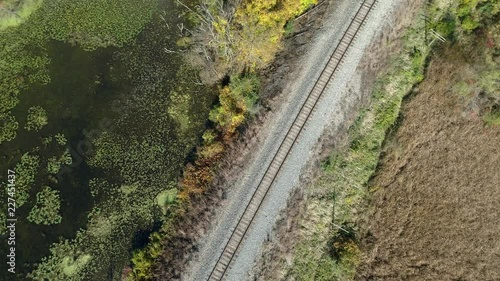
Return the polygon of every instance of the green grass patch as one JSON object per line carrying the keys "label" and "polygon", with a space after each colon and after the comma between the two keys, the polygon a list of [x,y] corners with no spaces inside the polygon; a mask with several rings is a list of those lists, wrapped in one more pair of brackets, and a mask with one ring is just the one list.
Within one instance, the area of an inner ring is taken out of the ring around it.
{"label": "green grass patch", "polygon": [[492,126],[500,126],[500,110],[495,110],[497,111],[491,111],[487,113],[483,116],[483,120],[487,125]]}
{"label": "green grass patch", "polygon": [[[379,78],[368,107],[361,111],[357,119],[348,131],[349,141],[347,148],[334,151],[324,163],[322,172],[309,191],[307,212],[302,224],[301,236],[296,249],[293,265],[287,269],[288,279],[301,280],[352,280],[361,255],[357,242],[359,230],[357,224],[372,191],[368,187],[368,182],[374,173],[378,163],[383,143],[389,130],[396,124],[403,98],[410,92],[413,86],[423,80],[426,61],[430,48],[423,38],[424,26],[415,26],[406,31],[402,51],[393,61],[388,73]],[[460,40],[472,40],[468,34],[493,22],[499,11],[499,2],[486,0],[453,2],[435,1],[426,11],[431,22],[426,27],[436,30],[451,41]],[[491,100],[497,100],[496,90],[498,83],[496,70],[487,70],[479,81],[476,88],[481,88]],[[483,120],[490,126],[500,125],[500,111],[491,110],[483,116]],[[473,89],[465,82],[457,85],[456,90],[463,96],[468,96]]]}
{"label": "green grass patch", "polygon": [[425,62],[429,50],[418,27],[408,29],[406,33],[402,52],[394,61],[387,74],[380,78],[375,89],[369,106],[364,109],[349,130],[350,144],[346,150],[333,152],[323,165],[323,172],[310,190],[311,194],[308,210],[307,221],[303,222],[303,238],[299,243],[293,265],[286,273],[295,280],[349,280],[353,278],[355,270],[361,259],[361,252],[357,245],[358,231],[357,227],[358,213],[369,195],[367,184],[376,169],[383,142],[388,131],[395,123],[398,117],[403,97],[408,94],[414,85],[423,79]]}

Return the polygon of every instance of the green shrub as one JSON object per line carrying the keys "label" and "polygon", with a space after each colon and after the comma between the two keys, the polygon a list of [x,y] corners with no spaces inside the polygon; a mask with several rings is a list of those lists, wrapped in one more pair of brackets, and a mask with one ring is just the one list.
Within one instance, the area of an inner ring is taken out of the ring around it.
{"label": "green shrub", "polygon": [[463,19],[462,18],[461,26],[465,31],[470,33],[478,27],[480,26],[480,23],[476,20],[471,17],[472,16],[468,16]]}
{"label": "green shrub", "polygon": [[148,254],[147,252],[143,250],[139,250],[139,251],[134,252],[131,260],[134,266],[133,269],[132,273],[132,277],[136,280],[146,280],[150,278],[151,276],[151,269],[153,265],[154,261]]}
{"label": "green shrub", "polygon": [[163,251],[165,246],[163,241],[167,241],[169,237],[173,234],[173,229],[172,222],[175,218],[175,214],[168,219],[163,223],[162,228],[158,231],[152,233],[149,237],[149,242],[145,248],[134,251],[131,261],[132,263],[132,271],[129,275],[127,280],[140,281],[151,280],[152,275],[152,271],[154,264],[155,260],[160,256]]}
{"label": "green shrub", "polygon": [[456,26],[456,20],[455,16],[450,13],[447,13],[443,18],[443,19],[436,23],[436,24],[435,28],[437,32],[446,38],[453,40],[454,40],[455,36]]}
{"label": "green shrub", "polygon": [[293,18],[286,23],[284,30],[284,36],[288,36],[292,34],[293,34],[295,27],[295,22]]}
{"label": "green shrub", "polygon": [[500,110],[496,110],[498,111],[491,111],[483,115],[483,120],[487,125],[492,126],[500,126]]}
{"label": "green shrub", "polygon": [[497,21],[496,18],[500,10],[500,2],[493,0],[460,0],[458,1],[449,1],[446,9],[442,9],[438,4],[432,5],[429,11],[431,14],[430,18],[438,18],[437,22],[431,24],[431,28],[435,28],[440,34],[452,40],[456,39],[456,36],[460,37],[471,33],[479,28],[489,26]]}
{"label": "green shrub", "polygon": [[500,69],[496,63],[492,63],[490,66],[480,73],[479,81],[479,85],[488,97],[496,104],[500,104]]}
{"label": "green shrub", "polygon": [[220,104],[210,111],[209,119],[221,128],[227,133],[232,134],[245,120],[252,111],[258,99],[258,93],[260,85],[259,78],[255,75],[248,75],[241,78],[234,78],[229,85],[220,90],[219,100]]}
{"label": "green shrub", "polygon": [[199,159],[203,159],[205,160],[217,158],[224,152],[224,146],[222,142],[213,142],[213,143],[209,145],[205,145],[199,148],[197,152]]}
{"label": "green shrub", "polygon": [[460,0],[459,4],[456,10],[456,13],[460,21],[461,28],[466,32],[464,33],[470,33],[479,27],[493,19],[500,11],[500,5],[498,1],[492,0]]}
{"label": "green shrub", "polygon": [[218,133],[214,130],[213,129],[209,129],[205,131],[202,136],[204,146],[205,145],[209,145],[213,143],[218,137]]}

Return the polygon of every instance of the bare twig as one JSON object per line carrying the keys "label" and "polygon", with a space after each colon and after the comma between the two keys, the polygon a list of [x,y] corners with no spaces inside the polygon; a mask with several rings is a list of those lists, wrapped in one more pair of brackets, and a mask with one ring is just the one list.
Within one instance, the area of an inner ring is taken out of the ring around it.
{"label": "bare twig", "polygon": [[175,51],[173,50],[167,49],[169,48],[164,47],[164,52],[167,53],[175,53]]}
{"label": "bare twig", "polygon": [[334,223],[332,223],[332,225],[345,232],[349,234],[350,234],[350,232],[338,225]]}

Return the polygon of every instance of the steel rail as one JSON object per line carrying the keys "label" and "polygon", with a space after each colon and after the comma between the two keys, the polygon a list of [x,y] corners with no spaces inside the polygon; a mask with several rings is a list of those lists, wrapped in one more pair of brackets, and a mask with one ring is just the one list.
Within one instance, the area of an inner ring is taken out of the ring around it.
{"label": "steel rail", "polygon": [[361,5],[326,64],[304,103],[302,105],[299,112],[287,132],[277,151],[266,170],[243,213],[218,259],[209,276],[207,281],[218,281],[223,279],[226,272],[237,251],[267,194],[275,180],[291,150],[298,138],[321,96],[325,90],[329,82],[338,68],[361,28],[377,0],[365,0]]}

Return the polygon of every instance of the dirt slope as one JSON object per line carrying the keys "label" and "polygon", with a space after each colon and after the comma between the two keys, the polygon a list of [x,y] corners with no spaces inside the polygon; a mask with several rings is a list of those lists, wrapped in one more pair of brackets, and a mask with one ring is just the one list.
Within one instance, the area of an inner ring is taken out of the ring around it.
{"label": "dirt slope", "polygon": [[467,54],[451,57],[456,50],[452,50],[433,60],[428,71],[427,78],[403,108],[403,116],[398,130],[389,138],[377,173],[371,184],[376,189],[371,204],[373,210],[366,223],[367,233],[364,239],[366,257],[358,269],[357,280],[500,280],[500,127],[486,127],[475,110],[468,107],[464,99],[453,92],[453,86],[458,82],[466,79],[467,63],[459,64],[467,60]]}

